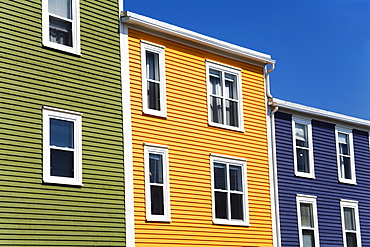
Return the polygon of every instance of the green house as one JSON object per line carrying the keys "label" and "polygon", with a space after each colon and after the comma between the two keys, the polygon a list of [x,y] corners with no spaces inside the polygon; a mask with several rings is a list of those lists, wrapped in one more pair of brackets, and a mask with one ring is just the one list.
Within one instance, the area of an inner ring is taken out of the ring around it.
{"label": "green house", "polygon": [[125,246],[125,225],[123,148],[121,70],[119,25],[119,13],[122,3],[116,0],[13,0],[0,2],[0,186],[0,246]]}

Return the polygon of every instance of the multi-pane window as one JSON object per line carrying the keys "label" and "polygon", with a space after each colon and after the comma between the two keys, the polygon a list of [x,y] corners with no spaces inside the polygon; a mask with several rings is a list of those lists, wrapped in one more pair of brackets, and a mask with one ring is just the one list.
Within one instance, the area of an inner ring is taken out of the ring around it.
{"label": "multi-pane window", "polygon": [[164,47],[144,41],[142,41],[141,44],[142,66],[142,78],[143,82],[142,87],[143,109],[143,113],[165,117],[166,117],[165,86]]}
{"label": "multi-pane window", "polygon": [[352,134],[351,130],[346,129],[337,127],[336,131],[337,145],[337,159],[338,165],[339,181],[343,182],[354,183],[356,182],[355,172],[355,168],[353,150],[353,145]]}
{"label": "multi-pane window", "polygon": [[170,221],[169,181],[168,174],[168,151],[167,147],[162,146],[153,144],[146,144],[144,149],[145,161],[145,179],[146,193],[146,216],[147,220],[154,221]]}
{"label": "multi-pane window", "polygon": [[43,178],[44,182],[51,183],[78,185],[82,185],[82,171],[81,148],[81,113],[46,107],[44,107],[43,112]]}
{"label": "multi-pane window", "polygon": [[211,156],[212,181],[213,195],[213,219],[215,223],[226,224],[237,224],[244,225],[248,224],[247,197],[247,193],[245,177],[245,161],[238,159],[231,159],[214,156]]}
{"label": "multi-pane window", "polygon": [[229,128],[238,130],[243,129],[242,122],[242,103],[241,97],[240,70],[226,66],[221,65],[208,62],[208,72],[209,116],[209,121],[210,125]]}
{"label": "multi-pane window", "polygon": [[360,225],[359,225],[358,202],[354,201],[345,200],[341,200],[341,204],[342,226],[344,246],[345,247],[360,247],[361,245]]}
{"label": "multi-pane window", "polygon": [[43,0],[43,45],[61,50],[79,54],[79,0]]}
{"label": "multi-pane window", "polygon": [[309,119],[305,119],[296,117],[293,117],[293,135],[294,159],[295,173],[297,176],[301,176],[305,177],[314,178],[313,150],[312,145],[312,133],[311,122]]}
{"label": "multi-pane window", "polygon": [[299,232],[300,247],[315,247],[319,246],[319,236],[318,231],[317,214],[316,201],[316,197],[312,196],[301,195],[297,195],[297,208]]}

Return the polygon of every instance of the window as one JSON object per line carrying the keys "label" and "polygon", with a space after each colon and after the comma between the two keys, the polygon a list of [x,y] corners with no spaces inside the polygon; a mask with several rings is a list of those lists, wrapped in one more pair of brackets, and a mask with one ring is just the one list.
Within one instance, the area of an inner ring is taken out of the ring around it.
{"label": "window", "polygon": [[211,157],[211,162],[213,207],[213,222],[217,224],[242,225],[248,225],[249,223],[247,198],[246,171],[246,165],[244,159],[237,158],[212,154]]}
{"label": "window", "polygon": [[146,219],[149,221],[170,221],[170,208],[169,185],[169,180],[168,151],[168,147],[160,145],[152,144],[145,144],[144,148],[145,166],[145,183],[146,205]]}
{"label": "window", "polygon": [[307,195],[297,195],[296,199],[297,205],[298,226],[299,230],[299,235],[300,247],[319,247],[318,221],[317,216],[316,197]]}
{"label": "window", "polygon": [[82,185],[82,152],[81,141],[82,137],[81,128],[81,113],[80,113],[47,107],[43,107],[43,181],[47,183],[53,183],[75,185]]}
{"label": "window", "polygon": [[79,0],[42,0],[43,21],[42,25],[43,37],[43,45],[49,47],[71,53],[80,54],[79,14]]}
{"label": "window", "polygon": [[336,129],[337,151],[337,155],[338,171],[339,181],[345,183],[349,183],[356,184],[354,157],[352,131],[349,129],[338,127]]}
{"label": "window", "polygon": [[361,247],[361,240],[359,220],[358,206],[358,202],[356,201],[344,200],[342,199],[340,203],[341,207],[342,229],[343,233],[343,237],[344,247]]}
{"label": "window", "polygon": [[143,111],[144,113],[163,117],[166,117],[166,105],[165,72],[164,47],[151,43],[145,41],[141,41],[142,77],[142,89]]}
{"label": "window", "polygon": [[313,154],[312,137],[312,133],[311,120],[297,117],[293,117],[293,141],[294,159],[294,163],[295,175],[303,177],[314,178],[314,167]]}
{"label": "window", "polygon": [[241,73],[239,69],[209,61],[207,63],[208,91],[209,113],[209,122],[210,126],[223,127],[236,130],[243,130],[242,102],[241,89]]}

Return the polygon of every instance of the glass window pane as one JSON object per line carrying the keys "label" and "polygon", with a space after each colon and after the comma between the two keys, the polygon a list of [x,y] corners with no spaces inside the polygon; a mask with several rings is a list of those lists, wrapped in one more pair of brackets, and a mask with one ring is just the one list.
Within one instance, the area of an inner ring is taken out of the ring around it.
{"label": "glass window pane", "polygon": [[150,183],[154,183],[163,184],[163,166],[162,155],[158,154],[149,154],[149,161],[150,179]]}
{"label": "glass window pane", "polygon": [[301,226],[304,227],[308,227],[312,228],[314,227],[313,220],[313,211],[312,204],[308,203],[300,203],[301,222]]}
{"label": "glass window pane", "polygon": [[225,101],[226,107],[226,124],[232,126],[238,127],[238,102],[236,102],[227,100]]}
{"label": "glass window pane", "polygon": [[312,230],[302,230],[303,243],[303,247],[314,247],[315,245],[314,235],[314,231]]}
{"label": "glass window pane", "polygon": [[346,155],[350,155],[349,148],[348,134],[340,133],[338,133],[338,138],[340,154]]}
{"label": "glass window pane", "polygon": [[51,171],[50,172],[51,176],[68,177],[73,178],[74,176],[74,152],[72,151],[68,151],[51,149],[50,152],[50,163],[51,161],[50,167]]}
{"label": "glass window pane", "polygon": [[210,69],[210,79],[212,90],[212,94],[216,95],[221,96],[223,95],[221,81],[221,72],[216,70]]}
{"label": "glass window pane", "polygon": [[228,98],[234,99],[238,99],[237,86],[236,76],[231,74],[225,73],[225,97]]}
{"label": "glass window pane", "polygon": [[158,83],[149,81],[148,84],[148,105],[149,109],[160,110],[160,84]]}
{"label": "glass window pane", "polygon": [[51,118],[50,121],[50,145],[53,146],[61,147],[74,148],[74,122]]}
{"label": "glass window pane", "polygon": [[230,185],[230,190],[235,191],[243,191],[242,186],[242,173],[241,166],[234,166],[230,165],[229,167]]}
{"label": "glass window pane", "polygon": [[227,193],[223,192],[215,192],[215,204],[216,218],[223,219],[227,219],[228,217],[228,212],[227,214],[228,209],[227,202]]}
{"label": "glass window pane", "polygon": [[309,160],[309,151],[305,149],[296,148],[297,166],[297,168],[299,172],[310,173]]}
{"label": "glass window pane", "polygon": [[211,121],[215,123],[219,123],[223,124],[223,109],[222,100],[223,99],[212,96],[211,97],[211,117],[212,117]]}
{"label": "glass window pane", "polygon": [[347,179],[352,179],[351,166],[351,162],[349,157],[346,157],[340,156],[341,168],[342,169],[343,169],[342,173],[342,177],[344,174],[344,178]]}
{"label": "glass window pane", "polygon": [[241,194],[230,193],[231,207],[231,219],[234,219],[243,220],[243,195]]}
{"label": "glass window pane", "polygon": [[73,46],[72,41],[72,23],[67,21],[66,21],[56,18],[50,16],[49,19],[49,35],[50,41],[56,43],[72,47]]}
{"label": "glass window pane", "polygon": [[48,3],[49,13],[57,15],[68,19],[72,19],[72,0],[49,0]]}
{"label": "glass window pane", "polygon": [[214,185],[215,189],[220,189],[225,190],[227,189],[226,180],[226,165],[221,163],[214,163]]}
{"label": "glass window pane", "polygon": [[159,54],[148,51],[146,51],[146,58],[147,72],[146,70],[147,75],[146,75],[148,79],[154,80],[156,81],[160,81],[159,64]]}
{"label": "glass window pane", "polygon": [[164,206],[163,191],[163,187],[161,186],[150,185],[151,193],[151,213],[154,215],[164,215]]}
{"label": "glass window pane", "polygon": [[347,232],[346,235],[346,239],[347,247],[357,247],[357,240],[356,233],[351,233]]}
{"label": "glass window pane", "polygon": [[302,147],[308,147],[308,138],[307,125],[300,124],[296,123],[295,126],[295,133],[296,145]]}
{"label": "glass window pane", "polygon": [[356,229],[355,219],[355,215],[354,208],[343,207],[344,214],[345,226],[345,230],[351,230],[355,231]]}

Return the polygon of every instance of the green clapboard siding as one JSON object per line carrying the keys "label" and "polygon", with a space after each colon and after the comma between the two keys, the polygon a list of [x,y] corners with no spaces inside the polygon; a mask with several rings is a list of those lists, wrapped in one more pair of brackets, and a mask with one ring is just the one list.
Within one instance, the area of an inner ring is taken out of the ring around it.
{"label": "green clapboard siding", "polygon": [[[125,246],[125,236],[123,147],[120,63],[118,24],[118,0],[80,0],[81,56],[66,53],[42,47],[41,0],[12,0],[0,2],[0,182],[0,246]],[[61,185],[43,184],[42,179],[42,106],[49,106],[83,113],[82,119],[83,159],[83,187],[78,187]]]}

